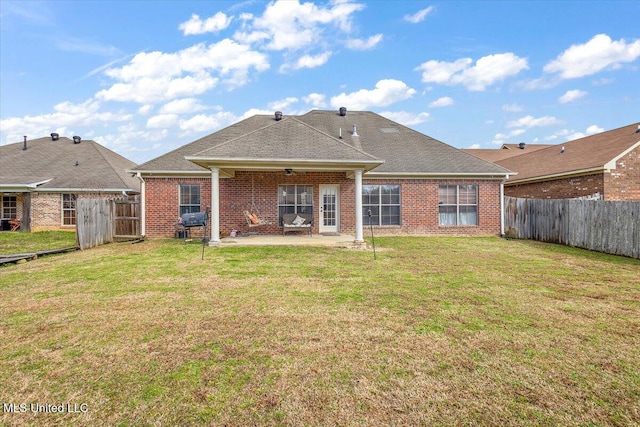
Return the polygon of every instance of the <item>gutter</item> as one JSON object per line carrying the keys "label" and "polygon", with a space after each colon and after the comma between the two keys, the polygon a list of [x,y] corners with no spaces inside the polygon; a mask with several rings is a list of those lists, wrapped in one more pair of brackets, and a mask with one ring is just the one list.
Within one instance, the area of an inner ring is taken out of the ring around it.
{"label": "gutter", "polygon": [[139,179],[141,184],[140,187],[140,207],[141,213],[140,211],[141,219],[140,217],[141,225],[140,223],[141,229],[141,234],[143,237],[146,236],[146,183],[143,178],[141,172],[137,172],[135,176]]}

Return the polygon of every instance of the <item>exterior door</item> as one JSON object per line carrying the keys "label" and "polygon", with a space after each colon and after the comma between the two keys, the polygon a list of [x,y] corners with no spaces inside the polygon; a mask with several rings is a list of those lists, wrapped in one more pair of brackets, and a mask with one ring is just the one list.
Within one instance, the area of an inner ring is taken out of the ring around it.
{"label": "exterior door", "polygon": [[320,185],[320,210],[319,233],[333,233],[338,232],[339,226],[339,185]]}

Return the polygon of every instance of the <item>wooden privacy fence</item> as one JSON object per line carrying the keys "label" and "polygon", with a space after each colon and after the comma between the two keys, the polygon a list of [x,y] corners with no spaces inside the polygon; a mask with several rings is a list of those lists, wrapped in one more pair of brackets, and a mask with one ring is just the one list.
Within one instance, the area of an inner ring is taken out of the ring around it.
{"label": "wooden privacy fence", "polygon": [[140,238],[139,212],[140,208],[137,196],[136,198],[108,200],[104,199],[78,199],[76,203],[77,243],[81,250],[112,242],[116,239]]}
{"label": "wooden privacy fence", "polygon": [[505,232],[507,237],[536,240],[546,242],[557,243],[611,254],[627,256],[640,259],[640,202],[627,202],[565,199],[524,199],[505,196]]}

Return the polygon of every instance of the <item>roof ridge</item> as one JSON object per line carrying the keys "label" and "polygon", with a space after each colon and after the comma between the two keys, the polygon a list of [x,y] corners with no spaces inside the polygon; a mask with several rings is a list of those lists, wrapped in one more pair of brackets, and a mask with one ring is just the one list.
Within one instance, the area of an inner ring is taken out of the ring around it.
{"label": "roof ridge", "polygon": [[316,128],[305,122],[299,119],[298,116],[289,116],[298,122],[311,129],[314,131],[326,136],[343,145],[360,153],[370,157],[371,159],[378,160],[382,160],[363,150],[353,146],[344,141],[329,134],[321,130]]}
{"label": "roof ridge", "polygon": [[[222,142],[216,145],[212,146],[193,154],[194,157],[202,153],[228,144],[233,141],[253,134],[264,129],[266,129],[278,123],[278,121],[274,121],[274,122],[267,125],[243,134],[232,138]],[[282,118],[280,121],[286,120],[292,116]]]}

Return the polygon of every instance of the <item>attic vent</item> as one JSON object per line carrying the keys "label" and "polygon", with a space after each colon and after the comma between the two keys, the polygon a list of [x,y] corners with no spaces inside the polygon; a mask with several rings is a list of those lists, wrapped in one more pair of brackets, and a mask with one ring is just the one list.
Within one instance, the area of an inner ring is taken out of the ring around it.
{"label": "attic vent", "polygon": [[52,141],[56,141],[59,140],[59,134],[57,133],[50,133]]}
{"label": "attic vent", "polygon": [[397,128],[393,127],[389,127],[385,128],[380,128],[380,131],[384,133],[399,133],[399,131]]}
{"label": "attic vent", "polygon": [[282,112],[280,111],[276,111],[275,114],[275,119],[276,121],[280,121],[282,118]]}
{"label": "attic vent", "polygon": [[79,136],[73,136],[73,143],[76,144],[80,144],[81,142],[81,137]]}
{"label": "attic vent", "polygon": [[640,133],[640,125],[638,125],[638,127],[636,131],[634,132],[636,133]]}
{"label": "attic vent", "polygon": [[339,110],[339,115],[344,117],[345,116],[346,116],[347,111],[346,107],[340,107]]}
{"label": "attic vent", "polygon": [[520,142],[518,146],[519,146],[520,149],[525,149],[526,144],[524,142]]}

